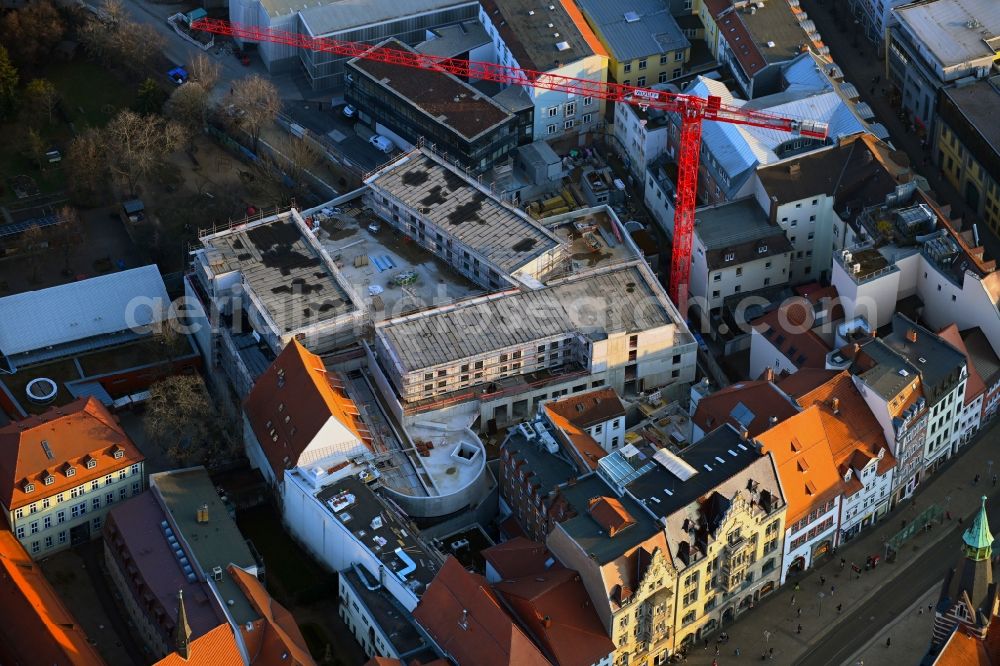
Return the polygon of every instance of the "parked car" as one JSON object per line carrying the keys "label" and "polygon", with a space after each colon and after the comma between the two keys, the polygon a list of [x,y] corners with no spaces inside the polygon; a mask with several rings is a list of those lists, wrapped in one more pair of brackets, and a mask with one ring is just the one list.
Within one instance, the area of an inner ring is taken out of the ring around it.
{"label": "parked car", "polygon": [[379,134],[375,134],[369,138],[369,143],[377,149],[384,153],[389,154],[395,149],[395,146],[391,140]]}
{"label": "parked car", "polygon": [[356,116],[357,112],[356,108],[349,104],[348,104],[343,107],[342,112],[343,116],[349,118],[353,118]]}

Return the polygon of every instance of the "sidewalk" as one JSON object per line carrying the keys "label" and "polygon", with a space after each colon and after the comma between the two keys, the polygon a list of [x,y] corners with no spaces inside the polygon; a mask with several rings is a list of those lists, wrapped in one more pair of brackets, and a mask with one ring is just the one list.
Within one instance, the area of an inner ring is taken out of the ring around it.
{"label": "sidewalk", "polygon": [[[946,467],[919,487],[914,498],[900,505],[878,524],[840,547],[834,555],[799,578],[800,590],[794,591],[795,581],[791,579],[754,609],[724,628],[731,638],[722,648],[718,661],[720,666],[747,661],[759,661],[761,652],[774,648],[774,664],[792,664],[837,624],[837,605],[841,604],[845,616],[878,591],[882,591],[931,545],[944,538],[955,538],[955,555],[959,554],[957,518],[961,515],[965,524],[977,508],[984,493],[993,498],[1000,497],[1000,486],[992,487],[984,472],[992,459],[997,463],[996,471],[1000,471],[1000,449],[995,448],[1000,434],[1000,422],[995,420],[979,432],[975,441],[966,445]],[[875,570],[853,574],[850,567],[851,562],[863,565],[869,555],[883,553],[885,542],[900,530],[902,520],[908,521],[933,504],[948,508],[954,519],[914,537],[903,546],[893,563],[882,562]],[[689,653],[688,664],[712,664],[715,657],[713,635],[707,651],[698,646]],[[973,487],[972,480],[977,473],[987,479]],[[841,556],[848,561],[843,572],[840,568]],[[742,656],[734,656],[738,646]],[[825,582],[821,587],[820,577],[825,577]]]}
{"label": "sidewalk", "polygon": [[[896,621],[883,627],[880,632],[846,662],[844,666],[856,666],[861,661],[866,666],[894,666],[898,664],[919,664],[927,652],[933,627],[933,613],[927,610],[928,605],[936,604],[941,586],[935,585],[921,597]],[[891,640],[891,650],[886,644],[887,640]]]}

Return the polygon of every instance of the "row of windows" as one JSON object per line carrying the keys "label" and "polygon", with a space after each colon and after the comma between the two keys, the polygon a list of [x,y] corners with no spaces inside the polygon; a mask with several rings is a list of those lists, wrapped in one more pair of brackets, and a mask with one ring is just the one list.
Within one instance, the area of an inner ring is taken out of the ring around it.
{"label": "row of windows", "polygon": [[808,533],[794,539],[791,543],[791,549],[794,550],[798,548],[807,542],[828,529],[833,526],[833,517],[828,517],[827,519],[815,526],[809,529]]}
{"label": "row of windows", "polygon": [[[64,524],[67,520],[67,513],[65,509],[60,509],[53,515],[44,516],[41,520],[35,520],[17,526],[15,532],[18,539],[23,539],[27,533],[33,535],[51,528],[53,524],[58,525]],[[125,487],[120,487],[117,494],[112,492],[106,493],[103,499],[99,496],[91,498],[89,506],[89,511],[97,511],[113,504],[117,501],[123,501],[129,497],[129,489]],[[88,513],[88,504],[85,500],[69,507],[69,520],[76,519]],[[142,481],[132,483],[131,491],[133,496],[137,495],[142,492]]]}
{"label": "row of windows", "polygon": [[[140,464],[133,464],[128,469],[124,468],[118,470],[117,474],[107,474],[101,479],[94,479],[88,484],[84,484],[68,490],[69,499],[73,499],[83,495],[87,492],[88,486],[90,491],[95,491],[102,487],[116,482],[139,473]],[[15,519],[21,519],[26,513],[30,515],[49,508],[51,504],[51,497],[46,497],[25,507],[15,509]],[[66,491],[55,495],[55,503],[61,503],[66,500]]]}

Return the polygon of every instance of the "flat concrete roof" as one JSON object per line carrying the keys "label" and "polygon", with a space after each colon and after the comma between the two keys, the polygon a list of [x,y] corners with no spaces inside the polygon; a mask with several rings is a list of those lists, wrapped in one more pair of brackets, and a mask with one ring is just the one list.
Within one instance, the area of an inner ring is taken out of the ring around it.
{"label": "flat concrete roof", "polygon": [[[491,98],[452,74],[443,71],[406,68],[380,61],[355,58],[348,63],[376,83],[393,92],[421,111],[434,121],[453,130],[468,141],[472,141],[503,124],[513,122],[514,116]],[[377,48],[412,52],[416,51],[396,39],[382,41]]]}
{"label": "flat concrete roof", "polygon": [[406,0],[402,3],[398,0],[320,0],[315,6],[310,6],[303,0],[260,0],[262,5],[271,17],[291,14],[299,12],[306,27],[313,36],[321,36],[378,24],[396,19],[473,4],[470,0]]}
{"label": "flat concrete roof", "polygon": [[568,249],[569,258],[582,270],[604,267],[634,260],[640,257],[629,246],[628,233],[619,227],[617,236],[616,227],[611,215],[603,208],[574,211],[542,219],[538,221],[559,238]]}
{"label": "flat concrete roof", "polygon": [[237,227],[202,238],[205,261],[215,275],[238,271],[283,334],[358,310],[358,306],[334,276],[334,268],[304,237],[304,231],[291,219],[297,212],[293,211],[262,222]]}
{"label": "flat concrete roof", "polygon": [[415,150],[372,176],[365,181],[374,190],[387,193],[411,208],[416,209],[462,244],[470,248],[503,271],[511,273],[558,245],[557,239],[523,213],[505,205],[469,180],[455,168],[445,164],[425,150]]}
{"label": "flat concrete roof", "polygon": [[909,4],[895,9],[895,16],[945,68],[985,58],[993,58],[1000,47],[1000,15],[995,0],[937,0],[933,2]]}
{"label": "flat concrete roof", "polygon": [[[400,316],[410,312],[482,294],[482,290],[443,261],[414,242],[408,242],[379,220],[380,231],[374,233],[367,228],[369,223],[378,218],[370,211],[362,210],[352,214],[334,214],[321,222],[321,230],[317,237],[346,281],[364,298],[372,300],[376,297],[382,302],[382,308],[372,306],[371,311],[375,320]],[[378,258],[379,266],[387,256],[393,268],[382,270],[371,260]],[[406,285],[400,285],[398,278],[409,274],[415,275]]]}
{"label": "flat concrete roof", "polygon": [[472,20],[455,25],[444,26],[428,31],[434,36],[418,44],[414,47],[417,52],[427,55],[446,57],[454,57],[466,54],[473,49],[491,43],[490,37],[478,21]]}
{"label": "flat concrete roof", "polygon": [[568,0],[551,0],[547,3],[534,0],[481,0],[483,11],[494,26],[520,67],[544,72],[603,51],[589,27],[570,1],[578,19],[569,13],[565,4]]}
{"label": "flat concrete roof", "polygon": [[482,355],[505,348],[527,344],[535,340],[575,332],[598,341],[615,332],[639,332],[674,323],[673,313],[660,289],[651,284],[652,276],[636,262],[565,279],[554,284],[537,290],[504,292],[386,322],[378,326],[378,332],[393,350],[408,372]]}
{"label": "flat concrete roof", "polygon": [[[230,516],[207,472],[203,466],[149,475],[150,486],[155,488],[202,569],[207,579],[212,579],[214,567],[221,567],[221,578],[214,582],[234,620],[240,624],[259,619],[246,596],[227,570],[228,565],[232,564],[245,570],[252,570],[257,564],[243,536]],[[198,509],[207,504],[209,520],[203,524],[197,521]]]}

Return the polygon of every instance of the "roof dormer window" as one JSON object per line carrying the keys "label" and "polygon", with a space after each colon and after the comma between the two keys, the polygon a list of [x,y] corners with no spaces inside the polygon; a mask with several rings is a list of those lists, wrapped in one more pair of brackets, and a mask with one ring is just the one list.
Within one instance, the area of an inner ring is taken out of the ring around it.
{"label": "roof dormer window", "polygon": [[847,469],[844,474],[844,481],[848,483],[851,479],[852,475],[852,471],[851,469]]}
{"label": "roof dormer window", "polygon": [[113,454],[114,459],[120,459],[124,456],[124,451],[121,449],[116,449]]}
{"label": "roof dormer window", "polygon": [[23,486],[23,491],[26,493],[30,493],[34,492],[35,488],[35,486],[33,483],[26,481]]}
{"label": "roof dormer window", "polygon": [[97,466],[97,462],[94,458],[90,458],[88,459],[87,459],[85,464],[87,469],[92,469],[96,467]]}
{"label": "roof dormer window", "polygon": [[47,474],[43,477],[43,481],[44,485],[51,485],[54,483],[55,479],[53,475],[46,473]]}
{"label": "roof dormer window", "polygon": [[74,466],[67,465],[64,471],[66,477],[70,477],[75,476],[76,471]]}
{"label": "roof dormer window", "polygon": [[727,251],[724,256],[724,260],[728,262],[734,260],[735,258],[735,253],[732,251]]}

